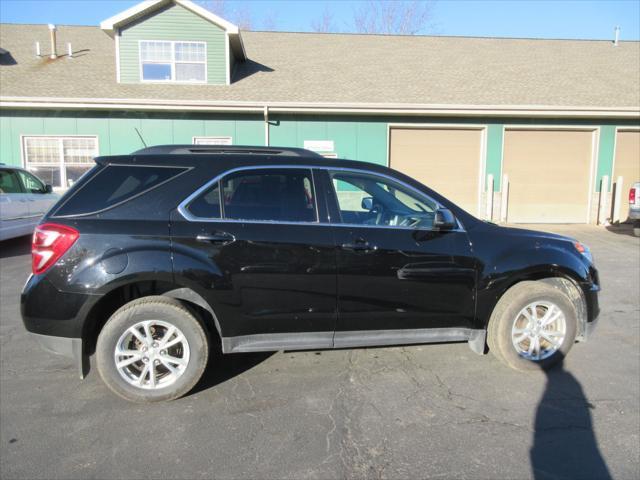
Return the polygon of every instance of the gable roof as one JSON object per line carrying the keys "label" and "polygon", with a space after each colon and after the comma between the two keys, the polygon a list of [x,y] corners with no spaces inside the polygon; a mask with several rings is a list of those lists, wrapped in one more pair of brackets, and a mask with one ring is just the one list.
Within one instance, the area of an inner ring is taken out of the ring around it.
{"label": "gable roof", "polygon": [[230,33],[239,33],[239,27],[225,20],[206,9],[196,4],[189,0],[145,0],[107,19],[100,23],[100,28],[108,33],[112,34],[116,28],[120,28],[138,19],[148,15],[158,10],[171,3],[177,4],[191,11],[215,24]]}
{"label": "gable roof", "polygon": [[382,112],[404,114],[477,114],[526,115],[533,114],[585,116],[640,116],[640,42],[622,42],[616,47],[608,41],[548,40],[414,36],[395,36],[267,32],[242,32],[249,59],[237,64],[230,85],[129,84],[116,83],[115,42],[97,27],[63,26],[58,27],[58,44],[71,43],[76,54],[71,60],[62,56],[53,61],[35,56],[34,41],[40,41],[45,55],[49,49],[47,25],[20,25],[2,24],[0,28],[0,46],[12,52],[16,65],[0,65],[0,100],[3,106],[40,105],[48,107],[202,110],[232,109],[257,112],[268,106],[272,111]]}
{"label": "gable roof", "polygon": [[112,37],[116,34],[118,30],[137,20],[145,17],[171,4],[176,4],[203,18],[225,30],[230,39],[230,44],[236,58],[242,60],[246,58],[244,47],[238,26],[237,26],[189,0],[145,0],[105,20],[100,23],[100,28]]}

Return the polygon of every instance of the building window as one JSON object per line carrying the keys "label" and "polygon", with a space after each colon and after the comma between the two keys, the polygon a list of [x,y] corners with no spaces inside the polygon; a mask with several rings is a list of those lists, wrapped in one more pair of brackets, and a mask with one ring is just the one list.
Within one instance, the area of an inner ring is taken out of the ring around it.
{"label": "building window", "polygon": [[96,136],[50,137],[46,136],[24,136],[23,141],[23,155],[25,168],[33,172],[46,183],[59,188],[68,188],[85,172],[94,166],[93,158],[98,155],[98,141]]}
{"label": "building window", "polygon": [[158,82],[206,83],[206,44],[202,42],[147,41],[140,41],[139,45],[140,53],[140,68],[142,81]]}
{"label": "building window", "polygon": [[232,137],[218,136],[202,136],[200,137],[193,137],[193,144],[198,145],[232,145]]}

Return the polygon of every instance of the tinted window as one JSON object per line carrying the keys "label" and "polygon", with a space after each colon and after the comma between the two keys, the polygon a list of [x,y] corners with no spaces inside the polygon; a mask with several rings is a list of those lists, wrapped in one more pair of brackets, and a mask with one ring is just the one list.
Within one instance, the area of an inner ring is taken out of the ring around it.
{"label": "tinted window", "polygon": [[265,169],[239,172],[230,175],[221,180],[224,218],[242,220],[284,221],[301,222],[313,222],[317,221],[313,183],[311,171],[306,169]]}
{"label": "tinted window", "polygon": [[103,210],[126,201],[151,189],[185,171],[185,169],[176,167],[130,166],[108,166],[93,177],[83,186],[56,211],[56,216],[86,214]]}
{"label": "tinted window", "polygon": [[433,224],[433,218],[437,205],[431,200],[414,192],[398,183],[372,175],[356,173],[334,172],[332,176],[335,193],[343,223],[379,226],[395,226],[412,228],[430,228]]}
{"label": "tinted window", "polygon": [[214,186],[209,189],[189,204],[187,210],[194,216],[202,218],[220,218],[221,216],[219,182],[216,182]]}
{"label": "tinted window", "polygon": [[10,194],[11,193],[23,193],[17,176],[14,171],[6,170],[0,170],[0,193]]}

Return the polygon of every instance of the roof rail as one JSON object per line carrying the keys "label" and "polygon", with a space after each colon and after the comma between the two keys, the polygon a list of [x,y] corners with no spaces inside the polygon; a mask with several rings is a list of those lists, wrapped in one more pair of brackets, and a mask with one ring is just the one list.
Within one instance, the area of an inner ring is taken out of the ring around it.
{"label": "roof rail", "polygon": [[322,155],[312,151],[300,148],[286,147],[270,147],[244,146],[236,145],[232,146],[226,145],[203,145],[179,144],[177,145],[162,145],[147,147],[133,152],[132,155],[140,155],[181,154],[241,154],[270,155],[304,157],[322,157]]}

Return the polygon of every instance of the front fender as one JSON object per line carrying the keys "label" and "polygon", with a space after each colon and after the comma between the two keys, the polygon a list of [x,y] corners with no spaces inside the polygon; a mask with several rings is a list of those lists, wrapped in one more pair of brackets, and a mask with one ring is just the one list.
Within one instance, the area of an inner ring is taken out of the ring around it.
{"label": "front fender", "polygon": [[[489,245],[478,257],[486,259],[479,265],[476,318],[480,327],[485,328],[498,301],[507,290],[517,283],[528,280],[539,280],[549,278],[560,278],[568,280],[573,286],[578,287],[583,304],[586,297],[599,290],[597,272],[591,263],[576,250],[573,250],[569,243],[554,239],[534,238],[521,238],[516,242],[508,242],[510,247],[499,249],[500,242],[476,242],[476,245]],[[593,317],[592,312],[587,312],[586,318]]]}

